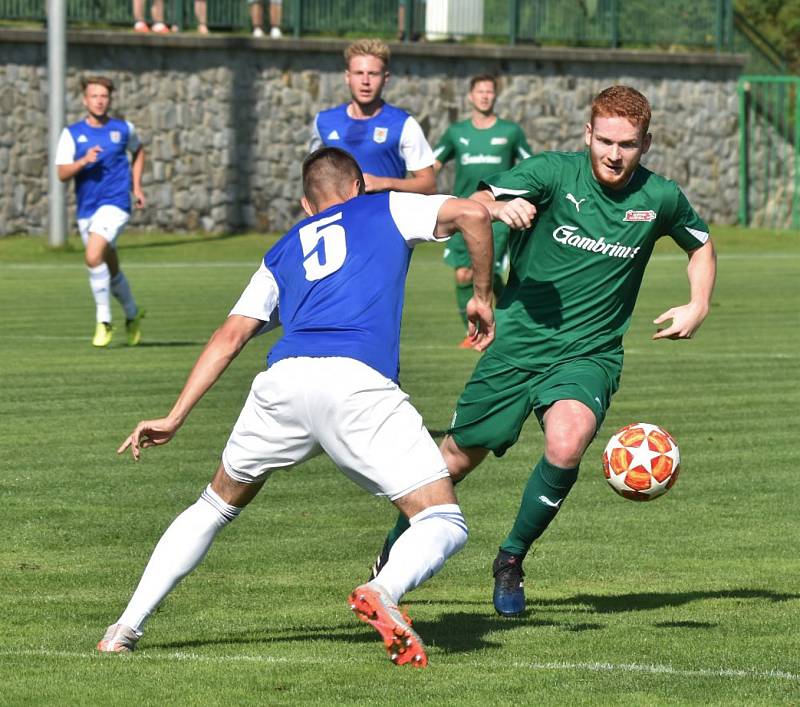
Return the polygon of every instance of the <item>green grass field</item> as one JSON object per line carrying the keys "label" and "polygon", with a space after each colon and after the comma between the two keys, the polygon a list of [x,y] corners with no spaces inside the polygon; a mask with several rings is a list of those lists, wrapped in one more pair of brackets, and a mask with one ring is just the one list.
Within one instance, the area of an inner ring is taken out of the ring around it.
{"label": "green grass field", "polygon": [[[93,646],[122,610],[161,531],[207,484],[254,374],[262,367],[270,337],[251,343],[169,446],[147,451],[139,465],[114,451],[139,419],[166,413],[208,335],[227,313],[271,240],[260,236],[213,237],[125,234],[120,257],[141,305],[148,309],[143,345],[128,350],[121,332],[109,350],[92,349],[93,310],[78,242],[65,252],[49,252],[39,239],[0,238],[0,500],[0,670],[3,704],[288,704],[297,703],[424,704],[800,704],[800,620],[797,415],[800,408],[800,235],[716,229],[720,273],[711,316],[691,342],[651,342],[652,318],[686,299],[685,257],[669,241],[660,245],[649,267],[627,342],[622,387],[566,506],[526,563],[529,612],[519,620],[502,619],[492,612],[490,564],[513,518],[522,486],[541,451],[542,435],[532,419],[519,443],[502,460],[488,459],[458,491],[471,531],[469,544],[439,575],[408,596],[408,608],[429,648],[431,666],[423,672],[390,665],[375,633],[350,613],[346,595],[363,580],[394,514],[389,504],[365,495],[322,458],[273,477],[257,500],[222,534],[204,562],[162,605],[133,656],[97,656]],[[433,432],[440,435],[478,355],[455,348],[461,334],[454,308],[450,274],[437,246],[422,246],[412,265],[403,335],[402,382]],[[645,505],[613,495],[602,476],[600,454],[610,432],[634,420],[664,425],[679,441],[684,461],[681,478],[667,496]]]}

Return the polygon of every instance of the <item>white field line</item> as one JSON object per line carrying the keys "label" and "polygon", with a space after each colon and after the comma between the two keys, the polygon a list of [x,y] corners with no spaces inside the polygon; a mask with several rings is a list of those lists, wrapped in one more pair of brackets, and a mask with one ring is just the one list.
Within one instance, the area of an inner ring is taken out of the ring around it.
{"label": "white field line", "polygon": [[[188,268],[205,269],[252,268],[254,272],[260,266],[260,258],[244,261],[207,262],[201,261],[152,262],[140,263],[126,261],[125,270],[142,269],[183,269]],[[62,269],[71,269],[85,271],[85,265],[78,263],[0,263],[0,271],[16,271]],[[742,254],[718,254],[718,260],[795,260],[800,259],[800,253],[764,253]],[[686,255],[679,254],[657,254],[651,257],[651,261],[687,261]],[[412,267],[441,267],[441,263],[437,261],[415,262]]]}
{"label": "white field line", "polygon": [[[682,360],[730,359],[739,361],[746,360],[797,360],[800,356],[800,352],[790,353],[744,352],[703,352],[681,351]],[[3,334],[3,341],[86,341],[88,336],[27,335]],[[661,352],[656,350],[630,349],[625,349],[625,356],[638,356],[643,355],[651,357],[666,356],[672,357],[673,353],[665,350]],[[450,345],[425,345],[417,344],[412,347],[415,351],[427,351],[452,352],[454,347]],[[202,346],[206,344],[207,340],[185,340],[184,344]],[[150,342],[154,345],[158,342]]]}
{"label": "white field line", "polygon": [[[468,661],[470,666],[483,669],[501,669],[510,668],[535,672],[571,671],[595,673],[627,673],[686,677],[772,680],[800,682],[800,674],[778,669],[763,670],[751,668],[736,669],[730,668],[709,668],[683,669],[667,665],[651,664],[591,662],[516,662]],[[252,655],[207,655],[180,651],[169,653],[138,653],[134,656],[117,656],[116,659],[158,662],[239,663],[344,665],[351,663],[349,659],[333,660],[326,658],[313,658],[305,659]],[[76,652],[41,649],[0,650],[0,657],[52,658],[97,660],[110,658],[96,652]],[[454,666],[459,661],[451,661]]]}

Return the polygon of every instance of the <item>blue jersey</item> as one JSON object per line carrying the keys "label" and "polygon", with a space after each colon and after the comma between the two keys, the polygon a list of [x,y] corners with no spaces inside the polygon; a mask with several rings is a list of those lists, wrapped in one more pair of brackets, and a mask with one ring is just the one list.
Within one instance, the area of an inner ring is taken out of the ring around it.
{"label": "blue jersey", "polygon": [[265,254],[264,263],[277,282],[279,293],[280,319],[285,333],[268,354],[269,365],[288,357],[348,357],[361,361],[397,383],[399,374],[399,342],[406,276],[413,250],[400,233],[390,212],[388,192],[360,196],[326,210],[297,224]]}
{"label": "blue jersey", "polygon": [[316,117],[316,127],[320,138],[325,146],[340,147],[353,155],[363,172],[381,177],[402,178],[406,177],[407,167],[400,151],[400,140],[405,123],[410,117],[408,113],[397,107],[384,103],[378,115],[365,119],[353,119],[347,113],[347,104],[322,111]]}
{"label": "blue jersey", "polygon": [[126,152],[131,134],[130,124],[123,120],[111,118],[102,127],[92,127],[84,119],[67,127],[75,146],[74,162],[81,159],[91,147],[98,146],[102,148],[95,163],[87,165],[75,175],[77,214],[78,219],[91,217],[100,206],[113,205],[127,212],[131,211],[131,167]]}

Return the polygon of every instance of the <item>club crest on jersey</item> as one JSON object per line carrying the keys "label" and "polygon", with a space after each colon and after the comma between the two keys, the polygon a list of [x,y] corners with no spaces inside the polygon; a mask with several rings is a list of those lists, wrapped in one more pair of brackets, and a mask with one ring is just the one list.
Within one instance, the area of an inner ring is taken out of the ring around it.
{"label": "club crest on jersey", "polygon": [[507,144],[508,140],[506,137],[492,137],[490,143],[492,145],[503,145]]}
{"label": "club crest on jersey", "polygon": [[110,138],[111,142],[116,143],[120,143],[122,138],[122,135],[120,131],[113,130],[111,131],[110,132]]}
{"label": "club crest on jersey", "polygon": [[627,210],[623,220],[626,222],[650,222],[656,219],[657,213],[652,210]]}
{"label": "club crest on jersey", "polygon": [[388,128],[384,127],[375,127],[373,135],[373,142],[380,144],[385,142],[387,138],[388,134]]}

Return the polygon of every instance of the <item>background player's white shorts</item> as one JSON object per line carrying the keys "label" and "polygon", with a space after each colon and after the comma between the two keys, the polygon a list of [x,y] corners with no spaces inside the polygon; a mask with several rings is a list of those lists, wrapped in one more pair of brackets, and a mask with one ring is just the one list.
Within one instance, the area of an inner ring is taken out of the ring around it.
{"label": "background player's white shorts", "polygon": [[116,239],[121,233],[130,218],[130,214],[113,205],[105,205],[98,208],[90,218],[78,219],[78,227],[84,246],[87,245],[89,234],[95,233],[101,236],[114,247]]}
{"label": "background player's white shorts", "polygon": [[448,475],[444,459],[407,396],[397,385],[367,365],[353,359],[336,357],[316,358],[299,357],[281,360],[257,376],[222,455],[225,471],[235,480],[246,483],[263,479],[277,468],[289,467],[324,451],[345,474],[368,492],[394,500],[418,488]]}

